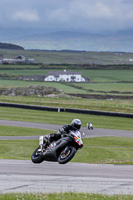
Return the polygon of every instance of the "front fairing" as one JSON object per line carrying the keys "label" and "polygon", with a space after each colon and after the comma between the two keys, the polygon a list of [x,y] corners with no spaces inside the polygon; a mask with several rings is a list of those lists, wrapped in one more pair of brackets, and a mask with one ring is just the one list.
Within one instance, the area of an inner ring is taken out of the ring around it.
{"label": "front fairing", "polygon": [[81,138],[81,133],[78,131],[73,132],[75,131],[71,131],[70,133],[70,137],[74,140],[75,144],[80,148],[84,147],[83,146],[83,142]]}

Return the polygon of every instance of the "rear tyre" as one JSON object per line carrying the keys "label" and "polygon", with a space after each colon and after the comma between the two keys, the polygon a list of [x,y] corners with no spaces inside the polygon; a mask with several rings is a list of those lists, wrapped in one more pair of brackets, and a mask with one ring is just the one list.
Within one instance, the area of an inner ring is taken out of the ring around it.
{"label": "rear tyre", "polygon": [[58,163],[60,164],[64,164],[70,161],[74,156],[76,152],[76,148],[72,146],[68,146],[70,147],[67,147],[67,149],[65,148],[61,153],[58,158]]}
{"label": "rear tyre", "polygon": [[38,164],[36,163],[40,164],[39,163],[43,162],[43,157],[42,156],[38,154],[38,149],[40,149],[40,147],[38,147],[33,153],[31,157],[32,162]]}

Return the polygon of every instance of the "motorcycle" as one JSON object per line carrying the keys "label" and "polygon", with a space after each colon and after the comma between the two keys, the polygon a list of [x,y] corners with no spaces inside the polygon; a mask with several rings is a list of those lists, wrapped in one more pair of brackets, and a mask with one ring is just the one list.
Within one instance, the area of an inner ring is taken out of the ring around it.
{"label": "motorcycle", "polygon": [[92,129],[93,131],[93,127],[92,123],[88,123],[87,126],[88,129]]}
{"label": "motorcycle", "polygon": [[[70,133],[61,137],[62,138],[56,141],[53,141],[49,146],[45,148],[45,146],[43,143],[43,136],[40,136],[39,141],[39,145],[40,145],[33,153],[31,159],[33,163],[40,163],[44,161],[50,161],[57,162],[60,164],[64,164],[70,161],[74,156],[77,151],[83,147],[83,142],[81,138],[79,137],[80,133],[79,131],[73,132],[75,131],[70,131]],[[40,147],[41,145],[41,149]]]}

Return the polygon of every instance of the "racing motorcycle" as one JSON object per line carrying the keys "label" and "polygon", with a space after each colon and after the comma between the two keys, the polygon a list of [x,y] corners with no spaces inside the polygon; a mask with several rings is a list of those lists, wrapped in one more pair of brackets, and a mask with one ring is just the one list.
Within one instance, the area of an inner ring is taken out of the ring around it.
{"label": "racing motorcycle", "polygon": [[88,122],[90,123],[87,123],[87,127],[88,129],[92,129],[93,131],[93,127],[92,123]]}
{"label": "racing motorcycle", "polygon": [[33,163],[40,163],[44,161],[50,161],[57,162],[60,164],[64,164],[70,161],[74,156],[77,151],[83,147],[83,142],[81,138],[79,137],[80,133],[79,131],[73,132],[75,131],[70,131],[69,134],[63,135],[60,140],[54,141],[49,145],[49,146],[45,148],[45,146],[43,143],[43,136],[40,136],[39,139],[39,146],[33,153],[31,159]]}

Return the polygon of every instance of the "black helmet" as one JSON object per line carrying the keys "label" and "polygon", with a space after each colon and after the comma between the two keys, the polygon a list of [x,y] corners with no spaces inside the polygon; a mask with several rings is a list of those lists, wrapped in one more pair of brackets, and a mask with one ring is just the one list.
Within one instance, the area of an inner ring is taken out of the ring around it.
{"label": "black helmet", "polygon": [[76,130],[80,130],[81,125],[81,121],[78,119],[73,119],[72,123],[71,121],[71,126]]}

